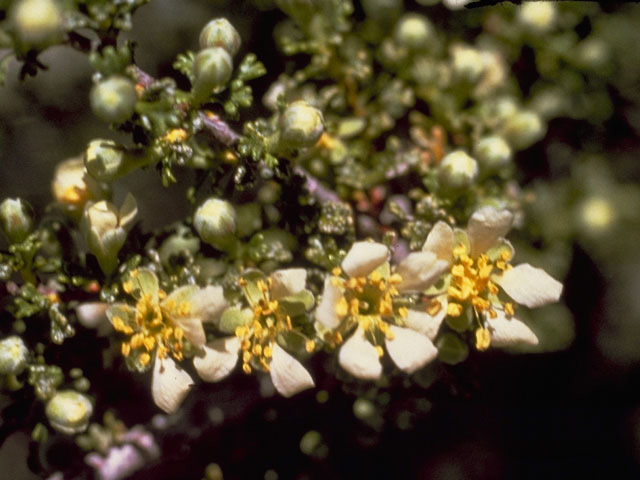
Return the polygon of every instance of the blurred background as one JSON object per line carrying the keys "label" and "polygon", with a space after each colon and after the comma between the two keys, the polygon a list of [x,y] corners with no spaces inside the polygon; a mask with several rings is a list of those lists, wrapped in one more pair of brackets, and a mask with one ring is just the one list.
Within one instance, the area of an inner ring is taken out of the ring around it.
{"label": "blurred background", "polygon": [[[241,372],[219,385],[199,384],[171,425],[165,425],[150,402],[146,381],[121,369],[105,373],[99,389],[102,408],[111,407],[127,425],[142,424],[155,431],[163,456],[132,477],[141,479],[202,478],[208,463],[218,464],[226,478],[303,479],[328,478],[440,478],[444,479],[553,478],[581,475],[586,478],[640,478],[640,184],[640,5],[590,5],[589,25],[576,25],[575,31],[586,38],[592,33],[607,46],[613,69],[594,83],[586,72],[583,89],[596,104],[567,109],[549,122],[546,138],[517,155],[518,179],[535,199],[528,211],[532,234],[513,238],[522,261],[533,258],[565,282],[564,305],[539,309],[534,318],[551,341],[550,351],[515,355],[495,351],[473,356],[460,366],[426,371],[419,384],[397,380],[386,388],[369,393],[358,390],[326,373],[332,360],[320,353],[310,366],[319,388],[286,401]],[[24,196],[40,214],[51,200],[50,183],[56,163],[80,154],[92,138],[111,138],[127,142],[90,113],[88,100],[92,72],[85,55],[61,46],[48,49],[40,59],[49,69],[20,82],[18,64],[12,63],[0,92],[0,198]],[[257,100],[287,64],[273,42],[273,26],[285,16],[267,2],[154,0],[134,14],[133,30],[125,36],[136,43],[135,60],[140,67],[156,77],[174,75],[171,65],[178,53],[197,48],[199,30],[209,19],[225,15],[241,33],[243,53],[254,51],[270,73],[252,84]],[[132,174],[117,184],[116,198],[131,190],[138,199],[143,228],[152,230],[185,216],[185,181],[163,190],[154,170]],[[11,434],[0,448],[2,478],[23,479],[38,478],[28,470],[30,431]],[[469,26],[469,39],[477,33],[477,24],[493,10],[507,9],[504,4],[463,13],[406,1],[407,8],[425,13],[437,26]],[[523,45],[511,74],[530,89],[542,75],[535,45]],[[85,473],[64,442],[52,445],[36,460],[53,471],[67,469],[81,478]],[[94,355],[80,337],[69,340],[89,359]],[[258,101],[245,119],[266,115]],[[358,6],[355,17],[364,15]]]}

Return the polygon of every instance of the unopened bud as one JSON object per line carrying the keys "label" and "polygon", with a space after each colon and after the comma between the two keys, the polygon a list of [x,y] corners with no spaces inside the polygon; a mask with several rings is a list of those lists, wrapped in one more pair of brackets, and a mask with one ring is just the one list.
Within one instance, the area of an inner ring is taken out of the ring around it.
{"label": "unopened bud", "polygon": [[474,153],[482,170],[486,172],[495,172],[508,165],[511,160],[512,154],[511,148],[503,138],[498,136],[488,136],[479,140],[475,148]]}
{"label": "unopened bud", "polygon": [[129,79],[125,77],[114,75],[94,85],[90,94],[90,101],[92,110],[98,117],[107,122],[117,123],[121,123],[129,119],[133,115],[137,99],[137,95],[134,83]]}
{"label": "unopened bud", "polygon": [[446,190],[460,190],[469,186],[474,182],[478,174],[478,162],[462,150],[457,150],[446,155],[441,162],[439,169],[439,175],[440,185]]}
{"label": "unopened bud", "polygon": [[484,70],[484,62],[481,53],[475,48],[463,45],[456,45],[451,48],[451,53],[453,65],[453,71],[458,78],[470,82],[477,80],[482,74]]}
{"label": "unopened bud", "polygon": [[19,243],[26,239],[33,228],[33,219],[32,210],[29,204],[25,201],[19,198],[12,199],[7,197],[0,205],[0,225],[3,231],[11,243]]}
{"label": "unopened bud", "polygon": [[214,198],[210,198],[203,203],[195,212],[193,223],[196,230],[203,241],[217,248],[223,248],[229,240],[233,240],[236,229],[236,213],[234,207],[228,202],[224,200]]}
{"label": "unopened bud", "polygon": [[233,68],[233,62],[229,53],[223,47],[211,47],[200,51],[195,57],[193,67],[194,81],[193,90],[197,101],[204,101],[213,93],[220,91],[227,83],[231,77]]}
{"label": "unopened bud", "polygon": [[507,118],[503,126],[502,133],[505,139],[517,150],[524,150],[543,138],[546,132],[546,128],[539,115],[531,111],[519,111]]}
{"label": "unopened bud", "polygon": [[28,350],[21,337],[14,335],[0,340],[0,375],[18,375],[23,371],[27,364]]}
{"label": "unopened bud", "polygon": [[517,17],[519,22],[527,28],[538,33],[547,31],[553,27],[556,19],[557,14],[556,5],[550,2],[526,2],[519,6]]}
{"label": "unopened bud", "polygon": [[84,213],[84,228],[89,249],[96,257],[104,273],[108,276],[117,266],[117,256],[125,241],[127,233],[126,228],[131,224],[137,213],[137,205],[134,197],[129,193],[119,211],[112,203],[102,201],[86,206]]}
{"label": "unopened bud", "polygon": [[57,42],[61,39],[62,33],[62,17],[59,5],[55,0],[21,0],[14,3],[11,13],[14,28],[19,41],[27,47],[44,48]]}
{"label": "unopened bud", "polygon": [[295,101],[287,107],[280,118],[280,141],[283,147],[294,149],[300,149],[313,146],[319,139],[324,131],[324,120],[321,111],[304,101]]}
{"label": "unopened bud", "polygon": [[241,39],[239,34],[233,25],[225,18],[219,18],[210,21],[202,30],[199,38],[200,48],[205,49],[211,47],[220,47],[227,51],[233,57],[239,50],[241,43]]}
{"label": "unopened bud", "polygon": [[93,412],[93,407],[88,397],[80,393],[73,390],[64,390],[56,393],[48,402],[45,409],[46,415],[52,427],[59,432],[66,434],[71,435],[83,432],[87,427],[91,416]]}
{"label": "unopened bud", "polygon": [[405,14],[399,21],[396,26],[394,37],[397,43],[405,47],[416,50],[425,48],[428,42],[433,35],[433,27],[427,18],[421,15],[415,14]]}
{"label": "unopened bud", "polygon": [[125,153],[113,140],[95,139],[90,142],[86,150],[85,155],[84,162],[86,169],[91,176],[100,181],[110,181],[116,178],[123,168]]}

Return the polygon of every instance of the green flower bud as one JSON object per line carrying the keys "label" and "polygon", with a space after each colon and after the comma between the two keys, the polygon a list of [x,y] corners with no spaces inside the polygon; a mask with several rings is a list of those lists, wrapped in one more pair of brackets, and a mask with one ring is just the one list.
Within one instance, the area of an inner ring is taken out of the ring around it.
{"label": "green flower bud", "polygon": [[556,5],[550,2],[526,2],[519,6],[517,17],[519,22],[529,30],[540,33],[551,29],[555,23],[557,14]]}
{"label": "green flower bud", "polygon": [[446,155],[441,162],[439,169],[439,175],[440,185],[446,190],[460,190],[470,186],[476,180],[478,173],[478,162],[462,150],[457,150]]}
{"label": "green flower bud", "polygon": [[210,198],[203,203],[196,211],[193,220],[194,226],[200,237],[203,241],[219,249],[223,249],[236,239],[234,235],[236,231],[236,213],[234,208],[229,202],[215,198]]}
{"label": "green flower bud", "polygon": [[503,126],[502,132],[504,137],[512,146],[518,150],[524,150],[543,138],[546,132],[546,128],[538,114],[531,111],[519,111],[507,118]]}
{"label": "green flower bud", "polygon": [[122,123],[131,117],[134,112],[135,106],[138,99],[134,83],[130,79],[120,76],[111,76],[93,86],[90,95],[90,101],[92,110],[98,117],[107,122],[118,123]]}
{"label": "green flower bud", "polygon": [[97,180],[106,181],[110,181],[117,177],[119,172],[123,166],[125,154],[113,140],[95,139],[90,142],[86,150],[84,160],[84,164],[88,173]]}
{"label": "green flower bud", "polygon": [[233,66],[233,62],[231,57],[225,49],[220,47],[211,47],[200,51],[195,57],[193,67],[194,81],[193,90],[197,101],[205,101],[212,93],[222,90],[231,77]]}
{"label": "green flower bud", "polygon": [[66,434],[71,435],[83,432],[87,427],[91,416],[93,412],[93,407],[88,397],[80,393],[73,390],[64,390],[56,393],[47,403],[45,410],[46,415],[52,427],[59,432]]}
{"label": "green flower bud", "polygon": [[3,231],[11,243],[18,243],[23,241],[33,229],[33,219],[32,210],[29,204],[25,201],[19,198],[12,199],[7,197],[0,205],[0,225]]}
{"label": "green flower bud", "polygon": [[23,341],[19,336],[11,336],[0,340],[0,375],[18,375],[23,371],[27,364],[28,350]]}
{"label": "green flower bud", "polygon": [[324,120],[321,111],[304,101],[295,101],[288,106],[280,117],[280,141],[282,146],[293,149],[300,149],[313,146],[319,139],[324,131]]}
{"label": "green flower bud", "polygon": [[137,205],[134,197],[129,193],[119,211],[112,203],[102,201],[88,205],[85,209],[83,219],[83,225],[89,249],[96,257],[104,273],[108,275],[118,266],[117,256],[126,239],[127,233],[126,229],[133,221],[137,213]]}
{"label": "green flower bud", "polygon": [[428,42],[433,35],[433,27],[427,18],[421,15],[415,14],[405,14],[399,21],[396,26],[394,37],[397,43],[405,47],[416,50],[425,48]]}
{"label": "green flower bud", "polygon": [[54,0],[21,0],[15,3],[11,12],[14,29],[18,39],[21,43],[27,47],[43,48],[56,43],[61,39],[62,33],[62,16],[58,3]]}
{"label": "green flower bud", "polygon": [[488,172],[495,172],[508,165],[512,156],[512,152],[510,147],[504,139],[498,136],[488,136],[480,139],[476,145],[474,153],[483,171]]}
{"label": "green flower bud", "polygon": [[202,30],[199,38],[200,48],[205,49],[211,47],[220,47],[227,51],[233,57],[238,51],[241,44],[241,39],[239,34],[233,25],[225,18],[219,18],[210,21]]}

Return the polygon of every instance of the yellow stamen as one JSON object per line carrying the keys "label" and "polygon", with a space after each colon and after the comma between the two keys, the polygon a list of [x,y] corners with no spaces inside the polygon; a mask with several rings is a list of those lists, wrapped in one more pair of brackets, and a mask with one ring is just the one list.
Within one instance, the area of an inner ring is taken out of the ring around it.
{"label": "yellow stamen", "polygon": [[459,304],[453,303],[449,303],[447,306],[447,315],[454,317],[457,317],[461,315],[462,311],[463,310],[461,305]]}
{"label": "yellow stamen", "polygon": [[490,333],[488,329],[484,328],[479,328],[475,331],[476,347],[479,351],[483,351],[489,348],[491,339]]}
{"label": "yellow stamen", "polygon": [[151,359],[150,355],[147,353],[142,353],[139,357],[139,361],[141,365],[145,366],[148,365]]}

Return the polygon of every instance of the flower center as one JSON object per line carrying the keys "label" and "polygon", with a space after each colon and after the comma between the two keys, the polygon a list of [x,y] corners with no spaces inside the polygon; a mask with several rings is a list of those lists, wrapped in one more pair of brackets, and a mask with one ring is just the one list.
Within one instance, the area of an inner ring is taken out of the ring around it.
{"label": "flower center", "polygon": [[476,259],[470,257],[464,245],[460,245],[453,250],[454,261],[451,270],[451,282],[447,291],[448,295],[447,315],[454,317],[460,316],[464,309],[463,304],[471,304],[480,327],[476,331],[476,345],[481,351],[489,347],[490,337],[488,330],[483,327],[481,319],[484,312],[491,318],[496,318],[497,314],[494,308],[495,305],[501,305],[507,315],[514,315],[513,303],[507,302],[502,304],[498,298],[499,287],[490,279],[494,270],[503,272],[513,267],[509,263],[512,254],[505,249],[494,262],[486,254],[482,254]]}
{"label": "flower center", "polygon": [[[403,281],[399,274],[393,274],[386,278],[376,270],[366,276],[345,278],[341,277],[342,271],[339,267],[332,271],[331,283],[342,290],[343,294],[336,306],[336,313],[340,318],[347,317],[347,322],[344,322],[345,329],[349,329],[355,325],[363,330],[373,343],[379,355],[383,356],[383,349],[378,343],[378,333],[391,341],[394,337],[389,325],[395,325],[408,314],[408,309],[404,307],[394,308],[393,300],[398,293],[396,286]],[[342,339],[341,332],[337,332],[334,339],[334,343],[341,343]]]}
{"label": "flower center", "polygon": [[[262,295],[253,308],[253,319],[246,325],[236,327],[235,334],[241,341],[243,371],[248,374],[252,372],[252,365],[261,367],[266,372],[270,371],[269,365],[273,355],[273,345],[279,333],[293,331],[291,317],[282,311],[277,300],[271,297],[272,278],[265,280],[258,280],[257,286]],[[315,345],[313,341],[307,340],[305,347],[308,352],[314,351]],[[245,279],[240,279],[239,283],[242,288],[248,284]]]}
{"label": "flower center", "polygon": [[[169,353],[178,361],[183,360],[183,344],[184,330],[172,321],[172,315],[177,314],[183,316],[188,314],[191,307],[189,302],[181,302],[176,305],[174,301],[170,300],[161,305],[155,301],[151,294],[142,294],[137,300],[135,308],[135,319],[133,323],[126,323],[122,318],[115,316],[112,321],[115,330],[130,336],[129,340],[121,343],[121,351],[126,358],[134,352],[139,362],[143,367],[149,364],[152,352],[157,348],[157,356],[163,360]],[[136,287],[142,292],[142,287],[137,277],[137,271],[132,271],[130,280],[123,282],[123,290],[131,295]],[[162,289],[158,293],[159,298],[163,299],[167,295]]]}

